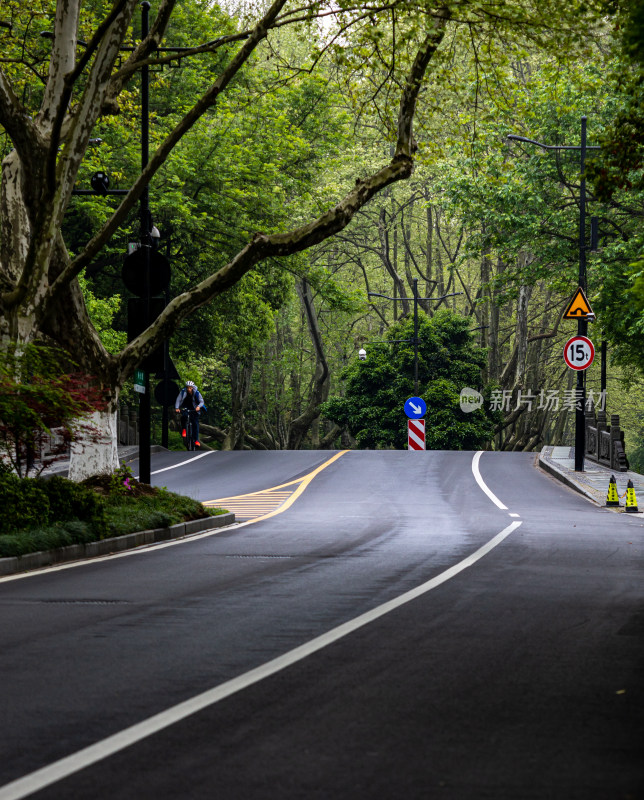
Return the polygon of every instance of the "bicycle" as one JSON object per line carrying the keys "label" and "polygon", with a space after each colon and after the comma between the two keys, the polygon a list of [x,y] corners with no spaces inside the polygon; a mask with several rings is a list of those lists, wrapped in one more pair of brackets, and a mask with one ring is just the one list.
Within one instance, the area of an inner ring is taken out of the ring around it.
{"label": "bicycle", "polygon": [[185,428],[186,432],[185,441],[186,449],[190,451],[195,450],[195,437],[194,433],[195,429],[193,415],[199,413],[193,409],[184,409],[182,415],[182,419],[185,419]]}

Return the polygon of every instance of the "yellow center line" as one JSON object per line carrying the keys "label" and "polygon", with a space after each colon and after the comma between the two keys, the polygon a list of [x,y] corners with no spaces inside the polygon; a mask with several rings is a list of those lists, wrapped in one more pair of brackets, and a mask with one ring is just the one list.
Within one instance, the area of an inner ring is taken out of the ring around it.
{"label": "yellow center line", "polygon": [[[203,505],[228,505],[247,503],[253,506],[254,510],[260,511],[259,505],[266,502],[270,499],[269,495],[280,501],[277,507],[251,521],[254,522],[270,518],[288,509],[304,491],[315,477],[323,470],[347,452],[347,450],[341,450],[314,470],[301,478],[290,481],[267,489],[236,496],[226,497],[203,502]],[[277,492],[277,490],[296,485],[295,489],[289,492]],[[245,515],[240,507],[240,517]]]}

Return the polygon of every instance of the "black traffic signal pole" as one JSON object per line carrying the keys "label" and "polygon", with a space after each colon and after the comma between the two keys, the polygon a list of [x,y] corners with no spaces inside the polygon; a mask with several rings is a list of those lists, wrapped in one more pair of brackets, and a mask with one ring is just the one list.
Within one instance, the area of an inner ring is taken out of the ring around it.
{"label": "black traffic signal pole", "polygon": [[[145,391],[139,398],[139,481],[150,484],[150,457],[151,436],[150,425],[151,419],[150,408],[151,402],[149,372],[144,370],[144,381]],[[149,206],[149,186],[146,185],[140,198],[140,228],[141,244],[144,254],[145,291],[144,295],[147,325],[151,324],[150,315],[150,253],[152,244],[151,233],[151,218]],[[147,166],[149,158],[149,65],[145,64],[141,68],[141,105],[141,158],[142,170]],[[91,195],[95,196],[118,195],[128,195],[129,189],[108,189],[109,183],[104,175],[106,181],[97,189],[77,189],[72,191],[72,195]],[[141,2],[141,39],[145,39],[149,33],[149,15],[151,4],[147,0]],[[190,47],[163,47],[156,49],[160,52],[182,53],[195,49]],[[167,339],[164,343],[164,370],[167,381],[169,358]],[[168,445],[167,422],[163,428],[165,433],[163,437],[164,447]],[[207,44],[213,44],[227,37],[222,36]],[[124,51],[133,51],[135,47],[120,47]],[[79,45],[86,45],[83,41],[79,40]],[[247,34],[238,38],[249,38]],[[166,305],[169,298],[166,292]]]}
{"label": "black traffic signal pole", "polygon": [[[587,150],[600,150],[602,146],[587,146],[587,116],[581,116],[581,146],[554,145],[547,145],[532,139],[511,134],[506,137],[507,139],[536,145],[545,150],[571,150],[580,151],[580,201],[579,244],[579,285],[586,295],[587,286],[586,273],[586,199],[585,162]],[[578,370],[576,388],[577,396],[575,422],[575,471],[584,472],[585,440],[585,370]],[[577,322],[577,335],[587,336],[587,319],[579,318]]]}
{"label": "black traffic signal pole", "polygon": [[[150,378],[148,370],[145,370],[145,392],[140,396],[139,431],[139,481],[150,484],[151,474],[151,415]],[[150,312],[150,254],[152,245],[151,232],[151,218],[149,206],[149,188],[147,183],[140,199],[140,217],[141,243],[145,256],[145,298],[147,326],[151,325]],[[141,88],[142,107],[141,118],[141,159],[142,171],[147,166],[149,157],[149,67],[146,63],[141,68],[142,83]],[[141,37],[144,41],[149,32],[149,13],[151,5],[147,0],[141,3],[141,18],[142,24]],[[165,383],[164,395],[167,402],[167,392],[169,357],[169,342],[164,340],[164,367]],[[162,422],[162,446],[168,447],[167,412],[167,404],[162,409],[165,416]],[[157,49],[161,52],[171,52],[180,53],[192,49],[188,47],[166,47]],[[169,298],[166,292],[166,306]]]}
{"label": "black traffic signal pole", "polygon": [[[144,384],[145,390],[139,397],[139,480],[149,485],[151,477],[151,433],[150,428],[151,406],[149,373],[147,368],[144,372]],[[149,196],[149,187],[146,183],[140,199],[140,232],[141,244],[144,254],[145,286],[144,298],[145,302],[146,328],[150,323],[150,250],[151,246]],[[141,69],[141,169],[144,170],[149,161],[149,68],[146,63]],[[149,32],[149,19],[150,3],[146,0],[141,3],[141,39],[145,39]]]}
{"label": "black traffic signal pole", "polygon": [[[163,344],[164,367],[163,372],[164,376],[163,383],[163,397],[164,401],[162,409],[162,447],[168,449],[169,445],[168,422],[168,411],[170,400],[168,389],[169,379],[169,342],[166,337]],[[170,299],[168,287],[165,291],[165,302],[167,307]]]}
{"label": "black traffic signal pole", "polygon": [[426,298],[422,298],[418,297],[418,278],[413,278],[413,298],[401,297],[391,297],[375,292],[368,292],[369,297],[375,296],[384,298],[394,302],[401,301],[413,301],[414,305],[414,337],[410,340],[383,340],[386,342],[412,342],[414,345],[414,389],[415,395],[418,395],[418,347],[419,343],[418,330],[418,301],[437,301],[463,294],[462,292],[458,292],[434,298],[430,297]]}

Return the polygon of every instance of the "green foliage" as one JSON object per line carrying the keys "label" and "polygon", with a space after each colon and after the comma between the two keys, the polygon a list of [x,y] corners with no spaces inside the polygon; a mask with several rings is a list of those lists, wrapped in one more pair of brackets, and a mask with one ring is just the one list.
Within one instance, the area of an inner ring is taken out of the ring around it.
{"label": "green foliage", "polygon": [[89,527],[95,537],[103,534],[106,529],[105,505],[102,499],[89,489],[81,485],[56,476],[47,480],[22,478],[5,471],[0,474],[0,493],[3,498],[3,509],[0,518],[0,534],[14,534],[18,532],[62,522],[79,521]]}
{"label": "green foliage", "polygon": [[105,504],[102,498],[90,489],[82,485],[58,476],[53,476],[47,479],[38,479],[38,483],[48,497],[49,503],[49,520],[53,522],[72,521],[79,521],[87,524],[96,535],[103,535],[106,530],[106,521]]}
{"label": "green foliage", "polygon": [[[83,419],[96,410],[104,407],[103,399],[88,377],[73,371],[74,365],[60,349],[37,342],[25,345],[10,343],[0,349],[0,452],[10,463],[18,475],[26,475],[52,428],[56,428],[65,446],[77,434]],[[40,462],[40,469],[51,462],[52,458]]]}
{"label": "green foliage", "polygon": [[41,483],[30,479],[21,479],[16,475],[3,470],[0,474],[0,496],[2,496],[2,511],[0,515],[0,533],[4,534],[48,522],[50,517],[50,505],[48,496]]}
{"label": "green foliage", "polygon": [[109,487],[110,495],[125,496],[131,495],[134,491],[133,482],[133,473],[130,467],[123,464],[111,474],[109,481]]}
{"label": "green foliage", "polygon": [[201,503],[191,498],[173,493],[163,489],[156,489],[153,494],[136,497],[118,492],[108,497],[108,536],[124,535],[131,532],[169,526],[186,520],[203,518],[207,513]]}
{"label": "green foliage", "polygon": [[88,281],[82,274],[78,279],[82,288],[89,316],[107,351],[111,353],[117,353],[126,345],[127,332],[114,329],[114,320],[121,307],[121,297],[118,293],[105,298],[98,297],[91,289]]}
{"label": "green foliage", "polygon": [[[472,449],[483,445],[493,435],[494,415],[487,413],[484,408],[468,413],[461,412],[459,398],[462,387],[475,388],[480,385],[480,371],[485,361],[485,352],[475,346],[469,329],[471,321],[448,311],[441,311],[431,318],[419,317],[418,375],[420,396],[427,402],[426,437],[428,449]],[[405,449],[407,441],[406,422],[402,407],[405,400],[414,394],[414,374],[413,319],[408,318],[388,330],[386,338],[389,343],[367,345],[367,361],[352,363],[345,371],[345,397],[335,397],[324,403],[322,412],[325,417],[348,429],[361,447]]]}
{"label": "green foliage", "polygon": [[641,474],[644,474],[644,429],[640,429],[640,442],[633,450],[629,450],[627,454],[629,461],[630,469]]}
{"label": "green foliage", "polygon": [[43,550],[49,550],[76,544],[82,544],[97,540],[97,534],[90,523],[77,520],[70,520],[65,522],[44,526],[40,525],[30,529],[22,530],[17,533],[0,535],[0,557],[15,557]]}
{"label": "green foliage", "polygon": [[[0,471],[0,495],[3,499],[2,515],[0,515],[0,557],[17,556],[134,532],[168,526],[184,521],[226,513],[223,509],[207,509],[196,500],[161,489],[146,487],[133,480],[130,468],[124,466],[107,478],[93,479],[81,485],[57,476],[47,479],[20,478],[4,469]],[[128,490],[123,481],[132,481],[132,489]],[[104,497],[97,491],[107,489]],[[90,488],[92,480],[96,488]]]}

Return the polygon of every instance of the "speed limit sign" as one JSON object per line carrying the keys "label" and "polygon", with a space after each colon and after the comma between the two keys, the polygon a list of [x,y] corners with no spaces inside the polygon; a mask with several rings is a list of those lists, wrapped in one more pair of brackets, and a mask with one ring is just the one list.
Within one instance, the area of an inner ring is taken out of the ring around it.
{"label": "speed limit sign", "polygon": [[592,363],[594,359],[595,351],[593,344],[586,336],[577,335],[568,340],[564,349],[564,359],[566,363],[571,369],[579,371],[586,370]]}

